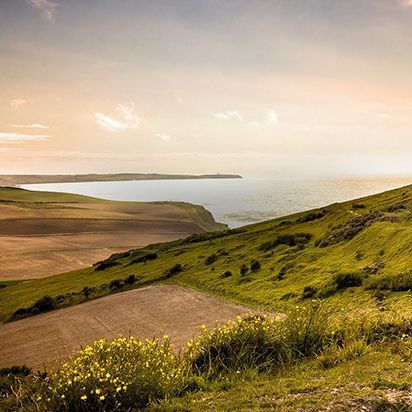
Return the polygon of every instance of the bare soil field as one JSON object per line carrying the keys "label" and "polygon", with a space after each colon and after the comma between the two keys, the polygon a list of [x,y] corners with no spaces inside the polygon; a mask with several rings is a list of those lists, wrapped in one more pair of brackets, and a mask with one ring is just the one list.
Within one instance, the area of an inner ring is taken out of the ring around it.
{"label": "bare soil field", "polygon": [[115,202],[62,193],[39,192],[7,188],[0,188],[0,280],[25,280],[49,276],[58,273],[76,270],[108,257],[112,253],[124,251],[149,244],[173,240],[204,231],[222,229],[224,225],[217,224],[206,210],[198,206],[181,203],[161,202],[146,203],[138,202]]}
{"label": "bare soil field", "polygon": [[41,369],[55,365],[69,358],[75,351],[99,338],[111,339],[120,336],[133,336],[144,339],[169,335],[177,350],[181,349],[190,339],[200,332],[200,327],[203,323],[208,327],[213,327],[216,321],[223,322],[251,312],[250,308],[219,299],[183,286],[175,285],[159,285],[128,291],[48,313],[6,324],[0,326],[0,367],[25,364],[35,369]]}

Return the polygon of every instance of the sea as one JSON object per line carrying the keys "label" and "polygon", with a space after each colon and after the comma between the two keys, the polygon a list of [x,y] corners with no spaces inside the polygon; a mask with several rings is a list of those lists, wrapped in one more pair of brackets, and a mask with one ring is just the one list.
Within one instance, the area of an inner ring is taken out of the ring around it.
{"label": "sea", "polygon": [[294,213],[325,206],[332,203],[350,200],[411,184],[412,178],[401,177],[397,178],[365,178],[324,178],[320,179],[306,178],[275,178],[245,177],[241,179],[168,180],[99,182],[65,183],[32,184],[20,186],[26,189],[73,193],[113,200],[132,201],[183,201],[201,205],[209,210],[217,221],[224,223],[233,228]]}

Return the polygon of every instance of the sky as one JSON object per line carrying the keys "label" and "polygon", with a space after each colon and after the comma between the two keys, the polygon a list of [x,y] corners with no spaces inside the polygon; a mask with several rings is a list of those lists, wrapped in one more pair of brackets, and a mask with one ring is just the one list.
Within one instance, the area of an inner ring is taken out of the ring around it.
{"label": "sky", "polygon": [[0,0],[0,173],[86,173],[90,172],[227,173],[260,176],[412,175],[412,0],[64,0]]}

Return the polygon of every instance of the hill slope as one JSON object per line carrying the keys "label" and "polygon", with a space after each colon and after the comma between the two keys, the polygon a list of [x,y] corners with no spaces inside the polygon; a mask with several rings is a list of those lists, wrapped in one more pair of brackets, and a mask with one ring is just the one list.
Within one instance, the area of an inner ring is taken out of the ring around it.
{"label": "hill slope", "polygon": [[[10,286],[0,291],[0,320],[7,321],[19,308],[27,308],[45,295],[55,297],[59,295],[61,302],[58,306],[65,306],[113,292],[108,288],[100,288],[116,279],[122,279],[134,274],[139,278],[133,287],[159,282],[172,282],[181,283],[248,304],[278,310],[307,298],[321,298],[337,307],[341,304],[373,309],[400,308],[405,311],[411,311],[411,297],[407,291],[412,288],[410,277],[412,241],[412,185],[354,201],[330,205],[324,208],[252,225],[239,229],[193,236],[185,240],[153,245],[114,256],[96,270],[96,267]],[[92,292],[85,298],[81,292],[84,287],[92,288]],[[181,265],[177,271],[168,271],[176,265]],[[255,269],[251,268],[253,259],[259,263],[254,263]]]}
{"label": "hill slope", "polygon": [[108,256],[113,253],[155,242],[166,241],[209,230],[215,230],[226,227],[215,222],[211,214],[202,207],[185,203],[173,202],[161,202],[149,203],[108,201],[84,196],[63,193],[41,192],[9,188],[0,188],[0,280],[7,280],[27,279],[46,276],[64,271],[82,268]]}

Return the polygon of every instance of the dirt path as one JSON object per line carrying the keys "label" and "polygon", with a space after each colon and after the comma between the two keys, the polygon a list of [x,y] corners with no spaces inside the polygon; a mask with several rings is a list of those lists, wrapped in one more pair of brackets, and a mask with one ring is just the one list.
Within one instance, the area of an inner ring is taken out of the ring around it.
{"label": "dirt path", "polygon": [[219,299],[183,286],[175,285],[158,285],[134,290],[109,296],[72,307],[6,324],[0,326],[0,367],[25,364],[36,369],[54,365],[66,359],[82,346],[100,338],[112,339],[120,335],[126,336],[131,335],[142,338],[160,337],[166,334],[170,337],[177,348],[182,348],[195,334],[199,333],[202,323],[211,328],[216,321],[221,322],[252,312],[249,308]]}

